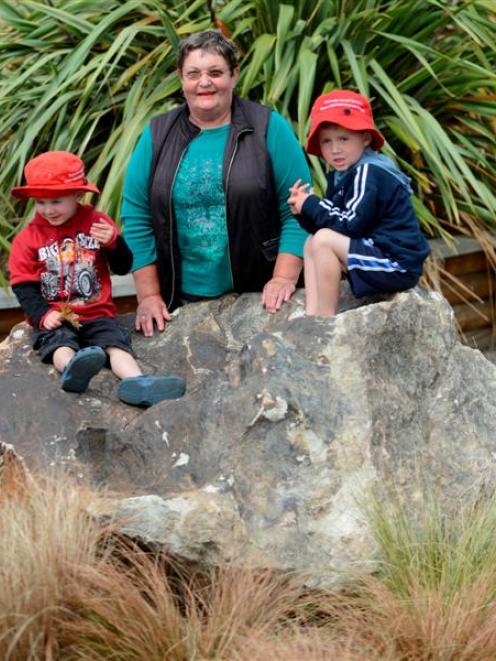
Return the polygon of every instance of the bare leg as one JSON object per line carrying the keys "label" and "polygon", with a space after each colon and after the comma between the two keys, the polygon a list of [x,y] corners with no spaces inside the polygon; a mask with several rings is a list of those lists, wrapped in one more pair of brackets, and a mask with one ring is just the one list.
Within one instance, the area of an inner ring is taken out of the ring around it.
{"label": "bare leg", "polygon": [[58,347],[53,354],[53,363],[58,372],[62,373],[64,369],[67,364],[75,354],[75,352],[72,348],[68,347]]}
{"label": "bare leg", "polygon": [[340,283],[342,271],[346,269],[347,259],[350,243],[349,237],[329,229],[325,228],[320,230],[312,237],[311,250],[311,260],[317,293],[316,302],[311,301],[313,307],[306,313],[318,316],[333,316],[337,310]]}
{"label": "bare leg", "polygon": [[120,379],[131,377],[141,376],[142,372],[135,359],[131,354],[118,347],[107,347],[105,350],[109,356],[112,372]]}

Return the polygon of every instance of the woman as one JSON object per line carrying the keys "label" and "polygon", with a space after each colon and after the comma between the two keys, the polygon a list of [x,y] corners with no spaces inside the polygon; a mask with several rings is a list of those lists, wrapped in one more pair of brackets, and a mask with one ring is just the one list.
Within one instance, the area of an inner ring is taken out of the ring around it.
{"label": "woman", "polygon": [[183,302],[215,297],[229,291],[262,291],[262,303],[269,312],[275,312],[293,294],[302,266],[303,245],[308,235],[298,225],[287,204],[288,188],[298,179],[310,183],[310,176],[305,157],[288,123],[278,114],[263,106],[233,95],[239,72],[234,44],[217,31],[206,31],[181,40],[178,51],[178,69],[186,104],[154,118],[141,137],[131,158],[125,177],[122,211],[125,238],[134,254],[133,271],[138,301],[136,328],[148,336],[153,335],[154,322],[162,332],[172,309]]}

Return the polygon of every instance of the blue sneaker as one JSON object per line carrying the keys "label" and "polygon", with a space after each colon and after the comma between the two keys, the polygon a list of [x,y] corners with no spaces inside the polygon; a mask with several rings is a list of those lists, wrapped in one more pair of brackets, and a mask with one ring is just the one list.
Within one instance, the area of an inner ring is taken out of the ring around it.
{"label": "blue sneaker", "polygon": [[81,393],[86,390],[91,379],[102,369],[106,362],[106,352],[100,347],[96,346],[92,346],[80,350],[73,356],[64,369],[60,377],[62,389],[71,392]]}
{"label": "blue sneaker", "polygon": [[128,404],[148,407],[163,400],[180,398],[184,395],[186,387],[185,381],[182,377],[176,376],[138,376],[123,379],[118,386],[118,393],[120,400]]}

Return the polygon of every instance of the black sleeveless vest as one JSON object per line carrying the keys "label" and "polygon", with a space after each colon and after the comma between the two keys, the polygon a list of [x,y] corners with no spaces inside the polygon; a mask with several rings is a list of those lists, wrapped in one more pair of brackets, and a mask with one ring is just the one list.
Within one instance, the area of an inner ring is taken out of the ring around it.
{"label": "black sleeveless vest", "polygon": [[[278,250],[281,226],[272,167],[266,145],[266,133],[271,110],[260,104],[234,97],[231,118],[232,123],[224,154],[223,181],[226,203],[226,217],[231,269],[235,292],[260,291],[271,277]],[[187,106],[183,106],[151,119],[153,151],[150,175],[150,195],[151,213],[157,248],[157,263],[162,297],[170,310],[176,307],[181,294],[180,273],[180,259],[172,200],[172,192],[175,176],[181,159],[188,145],[201,130],[188,120]]]}

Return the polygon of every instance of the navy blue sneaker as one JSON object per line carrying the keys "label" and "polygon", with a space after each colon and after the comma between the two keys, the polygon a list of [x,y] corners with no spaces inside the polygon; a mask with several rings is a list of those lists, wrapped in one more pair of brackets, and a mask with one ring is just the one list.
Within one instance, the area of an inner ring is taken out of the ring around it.
{"label": "navy blue sneaker", "polygon": [[176,376],[139,376],[122,379],[118,387],[118,393],[120,400],[128,404],[147,407],[151,406],[163,400],[180,398],[184,395],[186,387],[185,381],[182,377]]}
{"label": "navy blue sneaker", "polygon": [[86,390],[90,381],[104,366],[106,362],[106,353],[101,347],[95,346],[91,346],[80,350],[73,356],[64,369],[60,377],[62,389],[66,391],[81,393]]}

